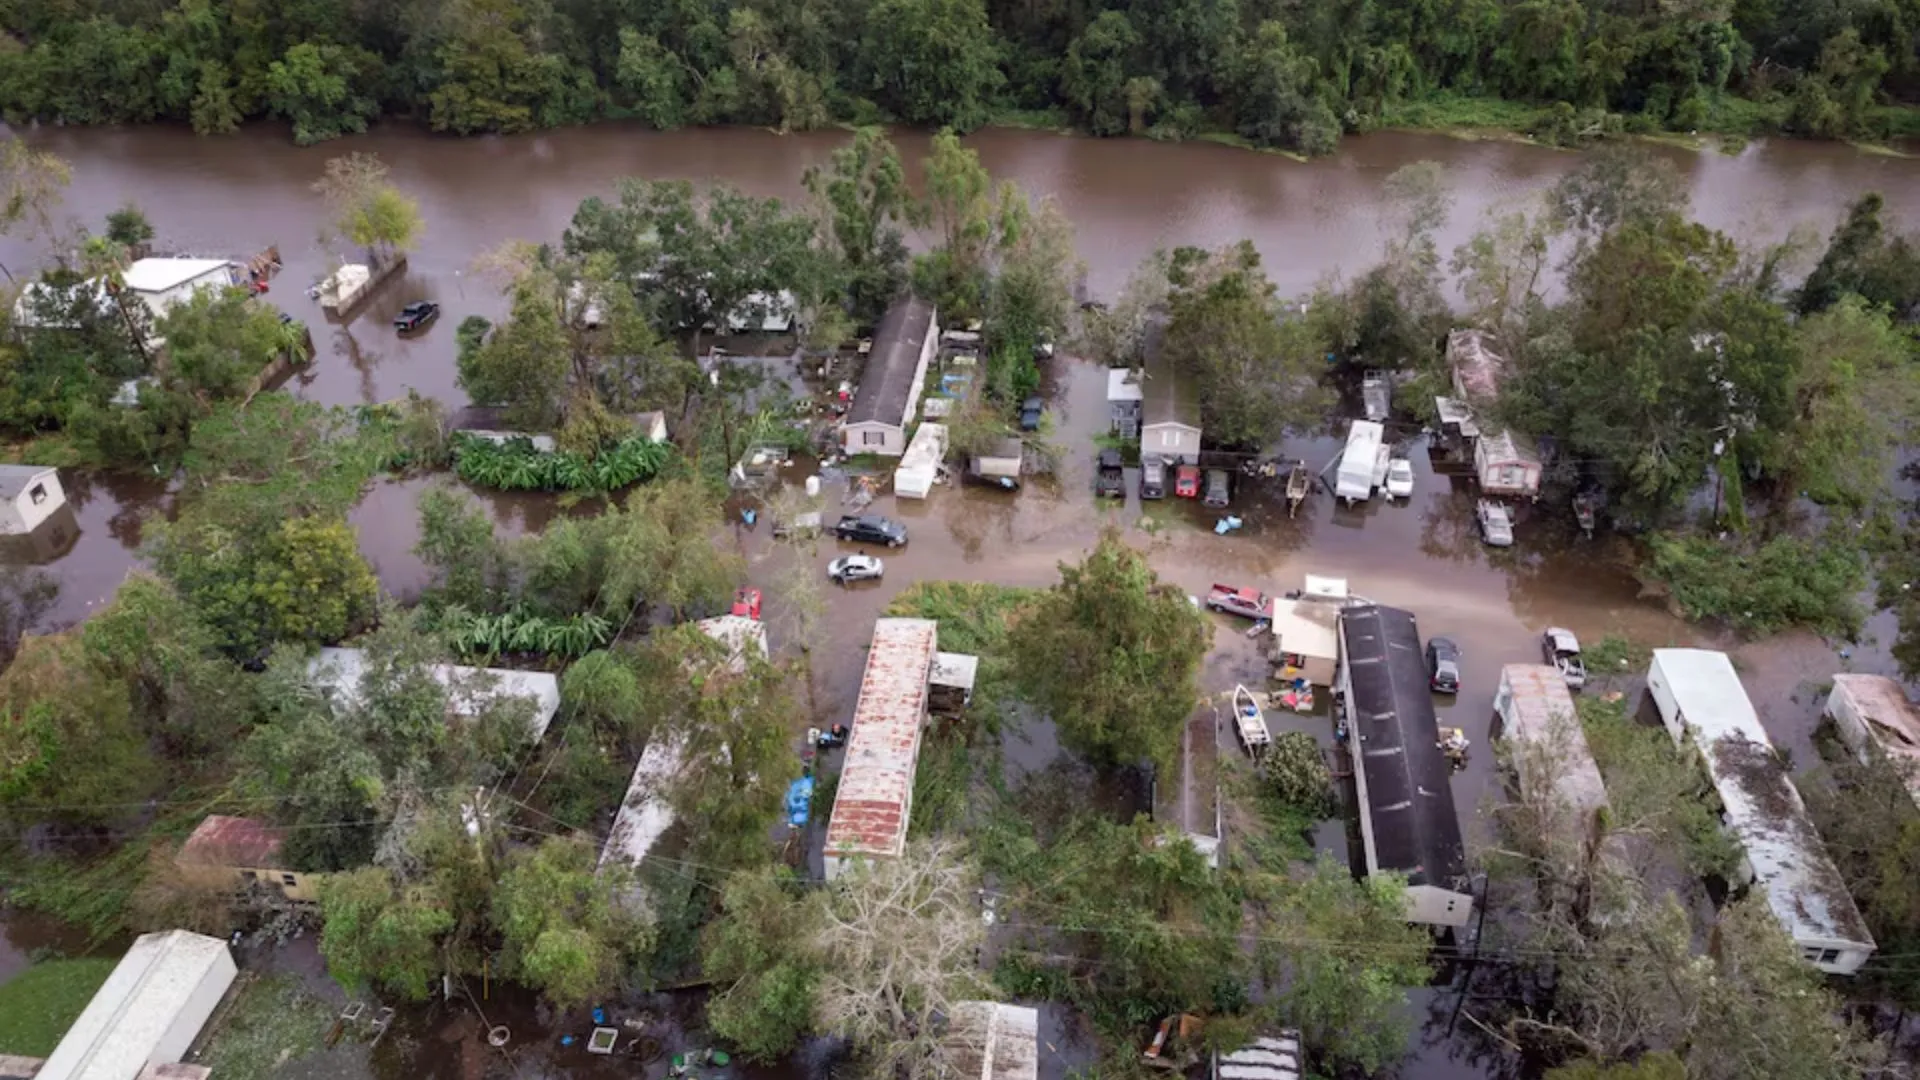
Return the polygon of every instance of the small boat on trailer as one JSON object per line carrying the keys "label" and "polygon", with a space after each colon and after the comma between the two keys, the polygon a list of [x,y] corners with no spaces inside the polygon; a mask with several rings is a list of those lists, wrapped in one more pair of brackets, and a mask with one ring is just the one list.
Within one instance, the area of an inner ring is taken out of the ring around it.
{"label": "small boat on trailer", "polygon": [[1250,756],[1257,756],[1271,741],[1270,734],[1264,719],[1264,714],[1254,694],[1245,685],[1236,685],[1233,702],[1234,716],[1239,739]]}

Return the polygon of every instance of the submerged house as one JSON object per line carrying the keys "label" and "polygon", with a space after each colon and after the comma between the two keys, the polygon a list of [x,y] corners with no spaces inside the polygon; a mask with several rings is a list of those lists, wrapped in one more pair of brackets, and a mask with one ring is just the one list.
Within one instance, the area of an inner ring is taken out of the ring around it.
{"label": "submerged house", "polygon": [[1407,877],[1408,920],[1432,926],[1459,927],[1468,923],[1474,900],[1468,889],[1463,837],[1451,790],[1452,770],[1438,742],[1438,729],[1419,630],[1412,614],[1403,610],[1365,602],[1342,609],[1340,623],[1342,663],[1338,678],[1347,713],[1366,875],[1395,871]]}
{"label": "submerged house", "polygon": [[841,429],[841,448],[847,455],[872,454],[899,458],[907,449],[906,427],[916,415],[928,368],[940,344],[934,303],[913,295],[897,300],[886,312],[878,327],[859,385]]}
{"label": "submerged house", "polygon": [[209,814],[182,845],[174,861],[186,880],[206,888],[244,890],[259,888],[279,894],[289,901],[317,903],[321,875],[300,873],[289,868],[282,857],[285,832],[265,822],[252,818]]}
{"label": "submerged house", "polygon": [[1719,796],[1724,824],[1743,849],[1745,867],[1736,885],[1751,884],[1765,893],[1768,906],[1809,963],[1828,974],[1853,975],[1878,948],[1808,815],[1804,802],[1759,720],[1736,672],[1725,653],[1699,649],[1656,649],[1648,675],[1648,692],[1676,747],[1693,746]]}
{"label": "submerged house", "polygon": [[898,857],[904,851],[910,817],[913,786],[937,648],[937,622],[928,619],[878,618],[857,700],[824,844],[824,875],[830,880],[861,860]]}
{"label": "submerged house", "polygon": [[0,535],[24,535],[32,532],[68,503],[56,468],[48,466],[24,465],[0,465]]}
{"label": "submerged house", "polygon": [[1453,397],[1435,399],[1443,425],[1473,440],[1475,476],[1483,492],[1499,496],[1537,498],[1542,464],[1530,440],[1509,431],[1480,428],[1475,417],[1482,415],[1498,399],[1510,365],[1496,349],[1493,335],[1477,329],[1456,329],[1449,334],[1445,352],[1451,369]]}
{"label": "submerged house", "polygon": [[1891,759],[1902,771],[1916,803],[1920,805],[1920,712],[1897,680],[1879,675],[1844,673],[1833,675],[1833,687],[1824,713],[1831,719],[1842,742],[1865,764],[1875,753]]}

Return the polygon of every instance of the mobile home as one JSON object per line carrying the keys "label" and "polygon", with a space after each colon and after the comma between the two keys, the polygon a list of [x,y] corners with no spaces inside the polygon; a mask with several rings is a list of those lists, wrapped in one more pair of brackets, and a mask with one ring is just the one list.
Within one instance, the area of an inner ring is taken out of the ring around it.
{"label": "mobile home", "polygon": [[225,940],[177,929],[138,937],[40,1068],[37,1080],[136,1080],[182,1061],[237,977],[237,968]]}
{"label": "mobile home", "polygon": [[871,454],[888,457],[901,457],[907,449],[906,426],[916,416],[929,365],[938,348],[939,337],[935,306],[927,300],[911,295],[895,302],[887,311],[879,324],[858,388],[841,430],[842,451],[849,455]]}
{"label": "mobile home", "polygon": [[948,435],[946,425],[924,421],[916,431],[894,474],[894,490],[897,497],[923,499],[929,495],[938,478],[947,451]]}
{"label": "mobile home", "polygon": [[1533,499],[1538,497],[1542,468],[1540,459],[1530,442],[1507,431],[1485,433],[1475,441],[1474,458],[1476,479],[1482,491],[1490,495]]}
{"label": "mobile home", "polygon": [[898,857],[904,850],[911,810],[912,793],[937,646],[937,623],[927,619],[883,618],[876,621],[825,839],[823,863],[829,881],[862,860]]}
{"label": "mobile home", "polygon": [[1364,420],[1357,420],[1352,423],[1344,451],[1339,461],[1336,477],[1335,494],[1348,503],[1369,500],[1375,486],[1374,479],[1384,441],[1384,429],[1380,423]]}

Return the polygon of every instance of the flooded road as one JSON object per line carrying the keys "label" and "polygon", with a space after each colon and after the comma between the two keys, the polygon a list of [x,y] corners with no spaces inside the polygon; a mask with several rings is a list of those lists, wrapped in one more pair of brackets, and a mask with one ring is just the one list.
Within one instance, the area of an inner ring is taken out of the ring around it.
{"label": "flooded road", "polygon": [[[757,194],[800,197],[799,175],[846,139],[840,132],[781,137],[750,131],[650,132],[611,125],[530,136],[447,141],[395,129],[303,150],[267,130],[218,141],[162,129],[29,132],[29,140],[72,161],[75,178],[62,211],[92,224],[131,197],[157,224],[161,249],[237,257],[277,243],[287,263],[270,296],[314,328],[320,356],[289,388],[325,404],[375,403],[415,389],[457,406],[453,329],[464,315],[504,313],[498,284],[474,276],[474,258],[508,239],[556,240],[579,201],[625,175],[728,181]],[[964,579],[1046,587],[1109,526],[1146,551],[1159,574],[1197,596],[1216,580],[1283,593],[1309,573],[1347,577],[1357,593],[1416,612],[1423,634],[1449,634],[1465,648],[1463,693],[1440,702],[1441,723],[1464,728],[1476,745],[1469,767],[1453,779],[1455,800],[1472,837],[1495,787],[1486,733],[1500,664],[1537,659],[1538,634],[1552,623],[1592,640],[1617,632],[1644,644],[1700,644],[1704,636],[1641,595],[1615,542],[1578,540],[1561,505],[1523,512],[1515,548],[1495,552],[1478,543],[1467,482],[1436,470],[1421,440],[1410,441],[1417,486],[1411,501],[1340,510],[1322,493],[1289,519],[1275,486],[1242,488],[1233,509],[1247,527],[1224,537],[1211,532],[1219,514],[1177,499],[1141,504],[1132,472],[1125,502],[1093,501],[1090,438],[1106,427],[1105,372],[1063,357],[1055,365],[1049,404],[1066,458],[1060,474],[1016,493],[939,487],[925,502],[882,497],[873,507],[908,524],[913,542],[887,557],[886,580],[843,590],[826,586],[827,613],[812,648],[818,720],[845,719],[856,695],[873,620],[899,591],[917,580]],[[1137,261],[1157,247],[1253,239],[1283,291],[1297,292],[1332,274],[1361,271],[1380,249],[1383,180],[1403,163],[1440,160],[1457,203],[1439,244],[1448,251],[1492,212],[1510,212],[1577,162],[1574,155],[1514,143],[1386,133],[1346,140],[1339,155],[1307,164],[1215,146],[1106,141],[1001,130],[970,137],[991,173],[1059,198],[1076,224],[1092,295],[1111,296]],[[1662,148],[1691,182],[1697,216],[1746,240],[1778,240],[1797,224],[1828,232],[1849,200],[1876,188],[1908,223],[1920,221],[1920,163],[1828,144],[1757,142],[1733,156]],[[329,324],[301,290],[327,270],[319,201],[308,188],[329,156],[376,151],[421,203],[427,231],[406,272],[345,326]],[[33,556],[61,590],[39,625],[71,624],[105,602],[136,561],[143,521],[165,510],[166,490],[156,479],[67,477],[76,535]],[[1812,691],[1836,669],[1886,670],[1891,628],[1874,625],[1881,643],[1844,660],[1815,637],[1791,634],[1738,650],[1754,701],[1782,745],[1799,746],[1817,709]],[[423,586],[414,503],[427,480],[381,480],[352,515],[364,549],[388,591],[407,598]],[[820,572],[842,546],[827,540],[807,549],[773,544],[765,526],[730,530],[766,600],[775,646],[792,647],[780,616],[780,573],[796,558]],[[465,1076],[470,1038],[424,1022],[411,1044],[401,1038],[374,1063],[380,1076]],[[1209,695],[1265,677],[1236,620],[1214,617],[1216,650],[1202,677]],[[494,495],[482,498],[504,536],[540,531],[559,510],[552,498]],[[387,324],[404,302],[439,300],[449,316],[415,339],[395,339]],[[1054,757],[1050,731],[1009,732],[1008,754],[1023,771]],[[1416,1046],[1419,1076],[1485,1076],[1485,1068]],[[1302,439],[1284,448],[1319,467],[1339,449],[1332,439]],[[565,1028],[528,1007],[526,1046]],[[898,138],[915,180],[928,139],[908,132]],[[33,254],[15,239],[0,241],[0,259],[16,269]],[[574,1064],[534,1053],[525,1075]],[[1064,1075],[1063,1058],[1043,1054],[1043,1076]],[[1287,720],[1325,737],[1325,720]]]}

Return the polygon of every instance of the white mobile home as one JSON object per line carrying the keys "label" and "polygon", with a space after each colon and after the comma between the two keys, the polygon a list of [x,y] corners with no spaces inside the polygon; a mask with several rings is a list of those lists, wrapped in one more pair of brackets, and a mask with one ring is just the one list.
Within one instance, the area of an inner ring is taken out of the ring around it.
{"label": "white mobile home", "polygon": [[23,535],[31,533],[64,505],[67,500],[56,468],[30,465],[0,465],[0,535]]}
{"label": "white mobile home", "polygon": [[1482,491],[1490,495],[1533,499],[1538,497],[1542,467],[1540,460],[1530,442],[1507,431],[1485,433],[1475,441],[1474,455],[1476,479]]}
{"label": "white mobile home", "polygon": [[824,872],[829,881],[860,860],[898,857],[904,849],[910,819],[913,785],[937,646],[937,622],[925,619],[883,618],[876,621],[824,844]]}
{"label": "white mobile home", "polygon": [[930,362],[938,348],[939,337],[935,306],[929,301],[913,296],[896,301],[884,315],[878,327],[858,388],[841,429],[842,452],[849,455],[870,454],[900,458],[907,448],[906,424],[916,415]]}
{"label": "white mobile home", "polygon": [[[559,709],[560,699],[558,678],[550,673],[434,664],[430,672],[448,691],[449,717],[465,719],[478,716],[500,698],[513,697],[528,700],[534,709],[529,724],[529,743],[540,740]],[[357,701],[367,666],[364,651],[353,648],[322,648],[308,666],[308,675],[315,685],[333,701],[350,706]]]}
{"label": "white mobile home", "polygon": [[894,490],[897,497],[923,499],[927,497],[938,478],[947,450],[947,428],[941,424],[926,422],[919,426],[894,473]]}
{"label": "white mobile home", "polygon": [[1874,754],[1883,754],[1903,770],[1916,803],[1920,805],[1920,713],[1899,682],[1885,676],[1845,673],[1833,676],[1833,688],[1824,712],[1832,720],[1843,743],[1864,763]]}
{"label": "white mobile home", "polygon": [[177,1063],[184,1057],[237,976],[237,968],[224,940],[180,930],[141,935],[133,944],[40,1069],[37,1080],[136,1080],[150,1068]]}
{"label": "white mobile home", "polygon": [[1142,457],[1149,455],[1157,456],[1169,464],[1198,464],[1202,433],[1199,400],[1192,379],[1157,356],[1147,364],[1141,381],[1140,446]]}
{"label": "white mobile home", "polygon": [[238,265],[228,260],[160,257],[141,259],[129,266],[122,275],[126,288],[141,300],[155,319],[164,315],[176,304],[186,301],[199,291],[231,287],[238,283]]}
{"label": "white mobile home", "polygon": [[1335,493],[1341,499],[1351,503],[1369,499],[1374,489],[1374,478],[1384,440],[1384,427],[1379,423],[1363,420],[1354,420],[1350,429],[1346,445],[1337,467]]}
{"label": "white mobile home", "polygon": [[955,1003],[944,1038],[950,1050],[955,1080],[1038,1080],[1038,1014],[1035,1008],[985,1001],[965,1001]]}
{"label": "white mobile home", "polygon": [[1657,649],[1648,674],[1648,691],[1676,746],[1693,745],[1719,795],[1727,827],[1742,846],[1747,866],[1744,877],[1766,894],[1769,907],[1810,964],[1830,974],[1854,974],[1876,950],[1875,943],[1808,816],[1802,799],[1779,759],[1727,655],[1701,649]]}

